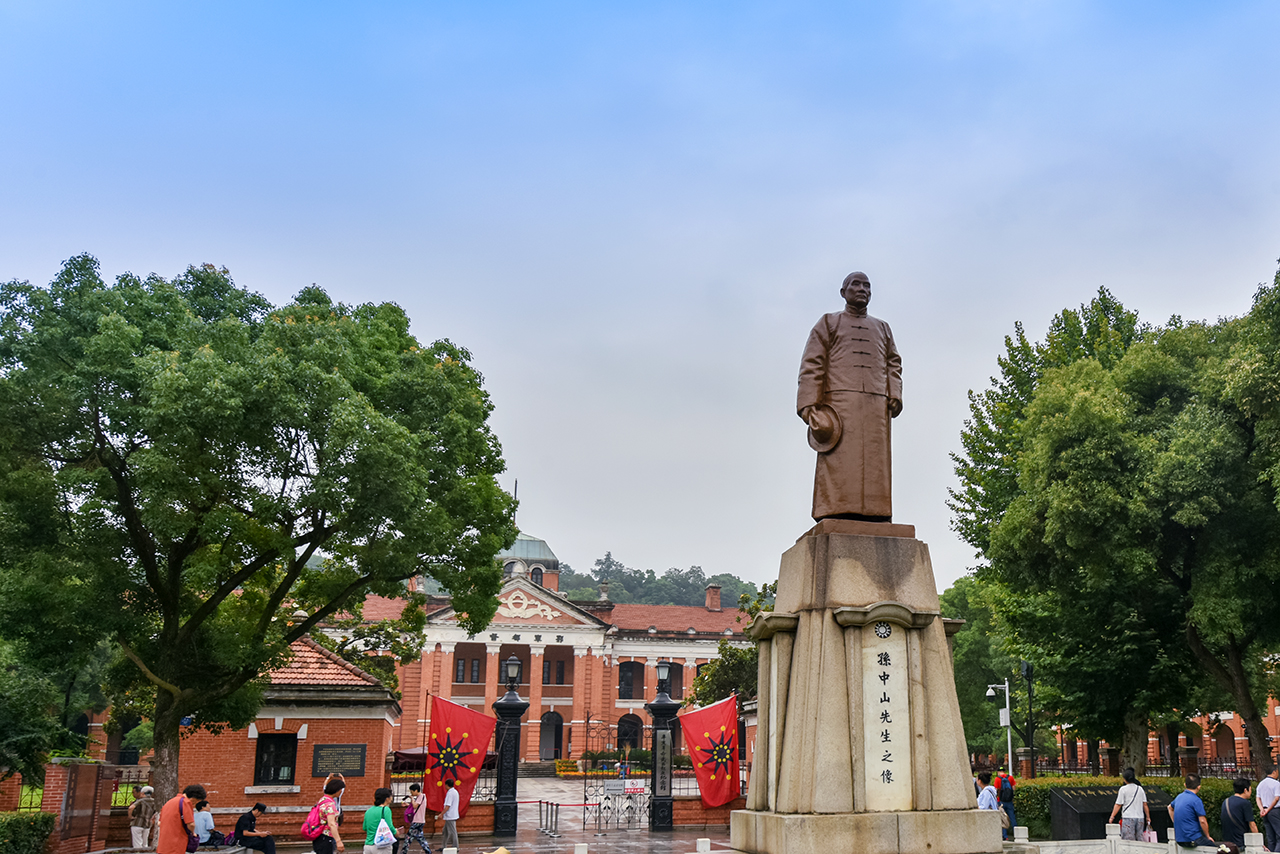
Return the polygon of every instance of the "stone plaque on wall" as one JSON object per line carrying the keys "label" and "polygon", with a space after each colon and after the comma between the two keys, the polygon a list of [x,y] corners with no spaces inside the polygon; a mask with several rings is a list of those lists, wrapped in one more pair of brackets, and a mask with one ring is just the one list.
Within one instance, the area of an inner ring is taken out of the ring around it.
{"label": "stone plaque on wall", "polygon": [[314,744],[313,752],[312,777],[324,777],[333,772],[347,776],[360,777],[365,775],[366,744]]}
{"label": "stone plaque on wall", "polygon": [[871,811],[912,810],[911,731],[909,715],[906,628],[880,620],[862,627],[863,641],[864,748],[866,783],[866,810]]}

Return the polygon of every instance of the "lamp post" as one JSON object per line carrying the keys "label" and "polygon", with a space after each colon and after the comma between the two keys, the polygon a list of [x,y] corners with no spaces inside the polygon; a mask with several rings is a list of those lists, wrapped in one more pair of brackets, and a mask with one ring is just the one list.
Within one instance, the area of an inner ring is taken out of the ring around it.
{"label": "lamp post", "polygon": [[669,697],[669,679],[671,663],[667,661],[659,661],[655,667],[658,682],[656,698],[644,707],[653,720],[652,753],[652,787],[650,803],[650,831],[669,831],[673,829],[672,762],[674,724],[680,705]]}
{"label": "lamp post", "polygon": [[1000,725],[1006,726],[1007,744],[1007,757],[1008,773],[1013,775],[1012,729],[1010,699],[1010,690],[1007,677],[1002,684],[989,685],[985,696],[989,699],[995,699],[997,689],[1005,691],[1005,707],[1000,712]]}
{"label": "lamp post", "polygon": [[497,789],[494,807],[494,836],[515,836],[517,831],[517,768],[521,723],[521,719],[530,704],[519,697],[517,690],[521,661],[513,654],[505,663],[507,693],[495,702],[492,707],[498,720],[496,727],[497,743]]}

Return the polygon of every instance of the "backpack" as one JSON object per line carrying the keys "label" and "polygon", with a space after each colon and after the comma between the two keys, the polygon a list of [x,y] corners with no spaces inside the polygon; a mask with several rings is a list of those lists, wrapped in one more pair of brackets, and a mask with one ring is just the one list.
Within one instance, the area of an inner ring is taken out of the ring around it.
{"label": "backpack", "polygon": [[320,837],[327,825],[320,812],[320,803],[318,802],[309,812],[300,829],[300,836],[306,840],[312,841]]}
{"label": "backpack", "polygon": [[999,795],[999,801],[1005,803],[1011,803],[1013,800],[1013,788],[1012,784],[1007,776],[1002,776],[1000,780]]}

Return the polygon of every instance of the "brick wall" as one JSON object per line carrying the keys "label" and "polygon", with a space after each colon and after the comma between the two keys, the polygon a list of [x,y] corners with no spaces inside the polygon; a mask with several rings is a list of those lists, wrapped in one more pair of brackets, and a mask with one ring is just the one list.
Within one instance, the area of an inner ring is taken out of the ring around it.
{"label": "brick wall", "polygon": [[297,815],[288,819],[294,837],[306,813],[321,795],[324,777],[312,777],[313,750],[316,744],[366,744],[365,776],[346,776],[347,787],[342,797],[344,809],[362,811],[373,803],[374,789],[387,785],[386,757],[391,744],[392,725],[383,719],[335,719],[299,717],[285,719],[277,730],[274,718],[259,718],[256,723],[259,734],[297,733],[303,724],[307,725],[306,737],[299,740],[294,781],[299,790],[295,793],[245,793],[245,788],[254,785],[257,740],[248,738],[248,730],[228,731],[216,736],[204,731],[194,732],[182,740],[180,758],[180,786],[201,783],[206,789],[217,827],[225,832],[233,826],[234,819],[260,800],[268,809]]}
{"label": "brick wall", "polygon": [[745,797],[739,797],[722,806],[710,808],[704,807],[700,798],[694,797],[675,797],[673,803],[673,825],[677,827],[712,827],[729,825],[729,813],[734,810],[745,809]]}

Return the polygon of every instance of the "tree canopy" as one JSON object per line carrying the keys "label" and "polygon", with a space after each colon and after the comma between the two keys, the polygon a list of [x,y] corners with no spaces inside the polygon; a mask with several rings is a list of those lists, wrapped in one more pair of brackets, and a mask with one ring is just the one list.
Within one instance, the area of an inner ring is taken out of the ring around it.
{"label": "tree canopy", "polygon": [[401,596],[407,579],[422,572],[449,589],[468,629],[479,630],[493,617],[501,576],[493,556],[514,541],[513,500],[495,482],[503,467],[500,446],[486,424],[491,405],[467,351],[444,339],[424,347],[409,334],[409,319],[395,304],[342,305],[312,286],[282,308],[234,284],[227,270],[204,264],[169,280],[125,274],[109,285],[100,278],[96,260],[86,254],[69,260],[48,288],[13,281],[0,286],[0,630],[37,655],[78,654],[107,637],[121,654],[107,674],[116,707],[145,708],[154,725],[158,791],[176,791],[179,721],[191,715],[199,726],[245,725],[259,708],[261,674],[288,655],[289,644],[372,594]]}
{"label": "tree canopy", "polygon": [[721,586],[721,601],[726,607],[738,602],[742,594],[754,599],[758,592],[755,584],[728,573],[707,576],[700,566],[691,566],[687,569],[670,568],[660,575],[651,569],[644,570],[629,568],[607,551],[604,556],[596,560],[589,574],[577,573],[566,562],[560,565],[560,589],[568,599],[593,600],[597,598],[600,583],[608,582],[610,600],[617,603],[700,606],[705,603],[706,586],[714,584]]}
{"label": "tree canopy", "polygon": [[1280,518],[1277,492],[1280,394],[1274,371],[1280,363],[1280,275],[1275,286],[1260,288],[1249,316],[1210,323],[1187,323],[1176,317],[1162,326],[1144,326],[1105,291],[1078,312],[1062,311],[1042,344],[1029,344],[1020,330],[1007,341],[1000,374],[986,392],[973,395],[956,468],[962,485],[951,494],[956,528],[986,560],[977,577],[997,588],[990,600],[1010,650],[1036,663],[1071,722],[1090,734],[1125,744],[1126,759],[1139,768],[1145,764],[1147,731],[1152,719],[1195,702],[1191,683],[1202,673],[1230,697],[1243,721],[1259,765],[1271,765],[1260,713],[1267,687],[1260,657],[1280,640],[1280,629],[1271,618],[1280,594]]}

